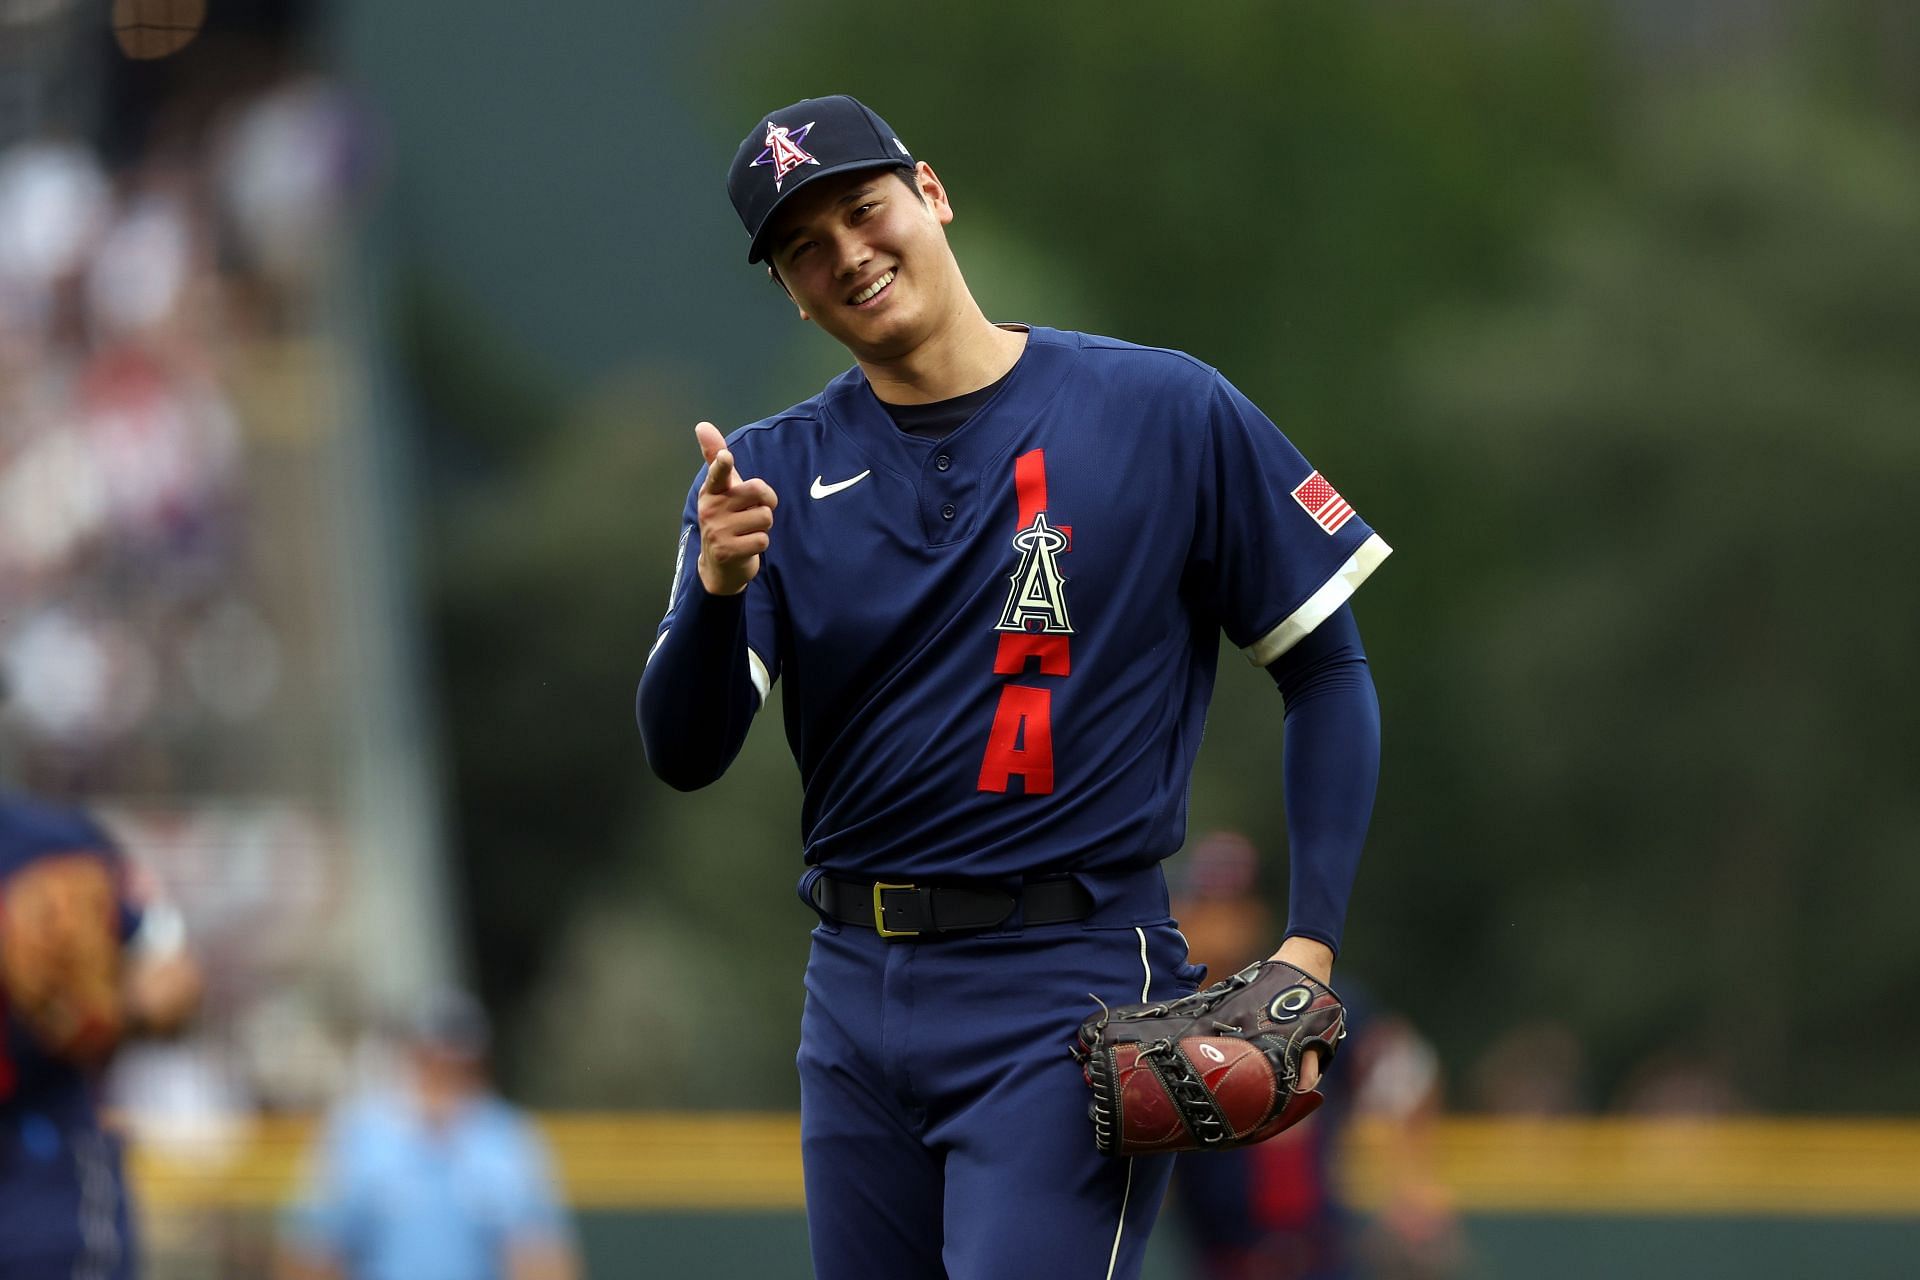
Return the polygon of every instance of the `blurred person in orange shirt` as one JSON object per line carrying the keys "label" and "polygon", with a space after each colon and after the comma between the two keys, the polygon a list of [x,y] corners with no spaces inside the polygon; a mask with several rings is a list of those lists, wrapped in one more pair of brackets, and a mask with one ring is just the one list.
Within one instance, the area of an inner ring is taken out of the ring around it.
{"label": "blurred person in orange shirt", "polygon": [[[1170,1204],[1194,1246],[1191,1271],[1197,1280],[1349,1280],[1360,1275],[1395,1280],[1433,1280],[1462,1274],[1465,1247],[1456,1218],[1434,1173],[1430,1134],[1442,1101],[1437,1056],[1408,1022],[1374,1010],[1363,986],[1349,977],[1341,986],[1349,1016],[1349,1038],[1329,1069],[1328,1104],[1304,1122],[1261,1144],[1222,1151],[1182,1154],[1176,1166]],[[1246,836],[1229,831],[1209,833],[1168,869],[1175,877],[1173,912],[1189,942],[1191,961],[1231,973],[1260,951],[1272,930],[1271,912],[1257,890],[1258,852]],[[1366,1221],[1343,1199],[1339,1165],[1348,1126],[1358,1114],[1382,1123],[1381,1172],[1388,1178],[1379,1212]]]}
{"label": "blurred person in orange shirt", "polygon": [[572,1232],[557,1195],[548,1147],[529,1118],[492,1092],[487,1075],[488,1021],[478,1002],[463,992],[441,991],[425,999],[405,1028],[406,1072],[401,1088],[352,1099],[330,1116],[318,1144],[305,1197],[287,1216],[278,1262],[278,1280],[574,1280],[580,1273]]}

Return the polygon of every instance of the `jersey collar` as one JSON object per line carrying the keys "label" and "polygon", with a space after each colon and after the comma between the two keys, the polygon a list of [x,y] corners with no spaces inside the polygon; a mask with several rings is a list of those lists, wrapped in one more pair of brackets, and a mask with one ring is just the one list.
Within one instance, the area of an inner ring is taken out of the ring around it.
{"label": "jersey collar", "polygon": [[820,408],[831,426],[849,437],[874,464],[915,482],[935,447],[972,472],[983,468],[1026,434],[1036,417],[1064,386],[1065,376],[1079,353],[1071,335],[1040,326],[1029,326],[1027,346],[997,396],[955,431],[937,443],[899,430],[880,402],[857,364],[837,377],[823,391]]}

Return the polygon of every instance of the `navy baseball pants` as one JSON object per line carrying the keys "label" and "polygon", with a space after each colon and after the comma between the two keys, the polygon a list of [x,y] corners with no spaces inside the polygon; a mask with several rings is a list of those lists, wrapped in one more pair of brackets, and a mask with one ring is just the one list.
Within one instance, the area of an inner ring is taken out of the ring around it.
{"label": "navy baseball pants", "polygon": [[1171,1157],[1117,1159],[1097,1154],[1087,1113],[1089,1093],[1068,1050],[1078,1023],[1096,1010],[1091,995],[1113,1004],[1168,998],[1195,990],[1205,970],[1187,963],[1187,944],[1168,914],[1164,881],[1158,869],[1081,879],[1095,893],[1095,913],[1084,921],[1023,928],[925,940],[888,940],[865,928],[825,921],[813,931],[798,1065],[802,1086],[801,1130],[811,1251],[817,1280],[1124,1280],[1138,1276],[1172,1168]]}
{"label": "navy baseball pants", "polygon": [[96,1129],[61,1130],[38,1116],[0,1116],[0,1276],[8,1280],[130,1280],[135,1273],[131,1222],[117,1139]]}

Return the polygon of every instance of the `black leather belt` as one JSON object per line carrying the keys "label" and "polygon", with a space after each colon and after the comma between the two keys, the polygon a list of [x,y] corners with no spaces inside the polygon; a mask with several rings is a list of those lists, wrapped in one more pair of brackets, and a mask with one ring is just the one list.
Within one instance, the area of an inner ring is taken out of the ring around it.
{"label": "black leather belt", "polygon": [[1070,877],[1029,881],[1017,893],[995,888],[845,880],[822,875],[811,888],[812,901],[822,913],[842,923],[870,928],[887,938],[979,932],[1004,923],[1019,906],[1024,925],[1052,924],[1085,919],[1093,912],[1093,895],[1078,881]]}

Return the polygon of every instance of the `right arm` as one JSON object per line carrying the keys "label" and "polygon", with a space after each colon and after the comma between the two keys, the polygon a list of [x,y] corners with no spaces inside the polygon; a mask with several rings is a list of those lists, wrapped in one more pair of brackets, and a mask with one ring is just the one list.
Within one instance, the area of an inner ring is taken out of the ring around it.
{"label": "right arm", "polygon": [[708,466],[691,502],[689,538],[698,538],[696,572],[686,584],[676,583],[670,618],[648,659],[636,698],[636,712],[650,768],[676,790],[693,790],[717,780],[737,754],[767,689],[769,678],[748,647],[746,587],[760,571],[778,497],[764,479],[741,479],[720,432],[711,423],[700,423],[695,434]]}

